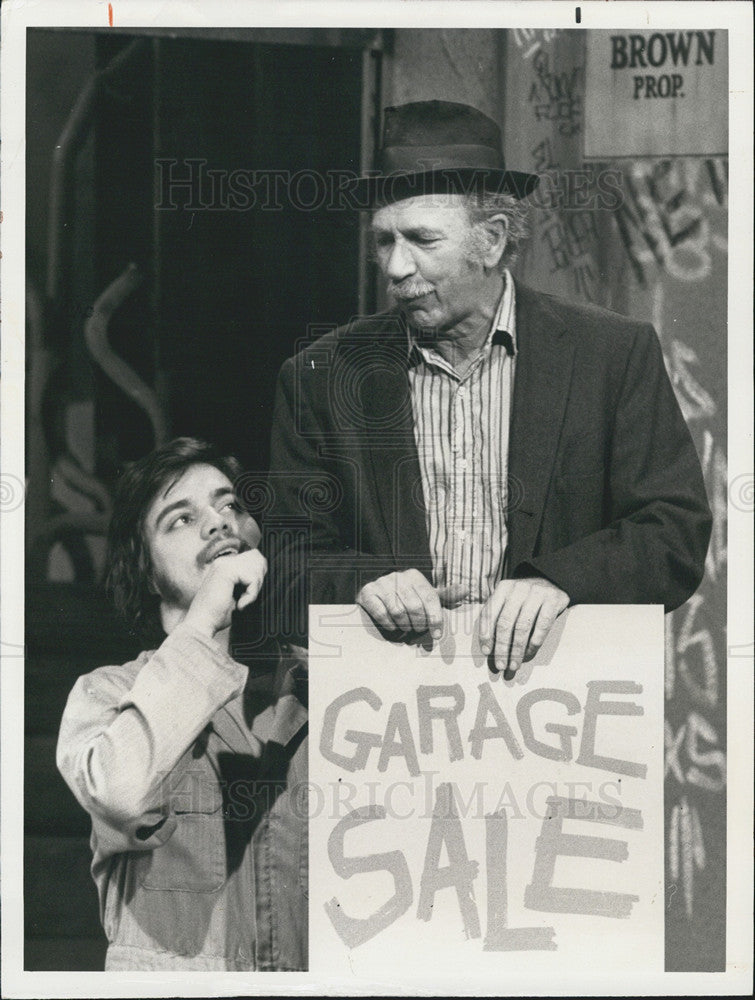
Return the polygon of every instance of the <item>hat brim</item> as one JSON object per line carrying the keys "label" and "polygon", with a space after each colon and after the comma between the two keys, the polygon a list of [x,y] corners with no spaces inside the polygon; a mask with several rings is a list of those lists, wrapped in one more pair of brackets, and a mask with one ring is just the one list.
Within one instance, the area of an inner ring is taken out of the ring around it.
{"label": "hat brim", "polygon": [[356,207],[369,210],[379,204],[386,204],[421,195],[443,193],[477,193],[481,192],[508,193],[518,200],[525,198],[537,187],[540,178],[536,175],[524,172],[473,168],[452,168],[413,173],[399,173],[362,177],[349,186],[349,192]]}

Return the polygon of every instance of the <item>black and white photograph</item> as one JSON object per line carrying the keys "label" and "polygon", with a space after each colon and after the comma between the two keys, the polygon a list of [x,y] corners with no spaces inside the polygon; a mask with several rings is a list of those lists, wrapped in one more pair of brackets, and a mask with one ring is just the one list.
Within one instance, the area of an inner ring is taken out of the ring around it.
{"label": "black and white photograph", "polygon": [[751,995],[753,926],[752,7],[742,2],[284,2],[51,1],[3,4],[0,32],[1,226],[2,988],[5,997],[275,995]]}

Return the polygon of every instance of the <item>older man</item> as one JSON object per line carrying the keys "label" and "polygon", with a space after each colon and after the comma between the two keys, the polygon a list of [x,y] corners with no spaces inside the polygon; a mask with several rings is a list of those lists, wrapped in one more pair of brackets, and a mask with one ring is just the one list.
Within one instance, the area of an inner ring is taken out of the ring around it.
{"label": "older man", "polygon": [[[280,545],[276,558],[281,610],[293,632],[303,632],[305,603],[359,603],[387,632],[441,632],[443,603],[481,601],[480,638],[497,670],[515,670],[536,652],[559,613],[573,603],[661,603],[671,610],[689,597],[701,580],[710,529],[710,515],[697,455],[666,374],[658,339],[652,327],[602,309],[576,306],[515,284],[507,267],[523,234],[522,200],[536,185],[537,177],[506,170],[497,123],[469,106],[430,100],[386,109],[380,174],[360,181],[358,194],[369,199],[377,259],[396,307],[385,315],[362,319],[316,341],[281,368],[274,421],[271,484],[275,491],[274,523],[308,524]],[[321,495],[301,509],[307,484],[320,483]]]}

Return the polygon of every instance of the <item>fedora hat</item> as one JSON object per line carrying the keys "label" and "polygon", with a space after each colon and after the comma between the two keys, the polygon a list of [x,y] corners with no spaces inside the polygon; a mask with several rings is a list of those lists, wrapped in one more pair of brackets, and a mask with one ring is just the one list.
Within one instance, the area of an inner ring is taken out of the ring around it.
{"label": "fedora hat", "polygon": [[385,108],[382,145],[377,158],[377,171],[356,181],[353,190],[361,207],[369,207],[378,202],[390,202],[421,194],[446,192],[461,193],[480,190],[509,193],[520,200],[535,189],[539,181],[538,175],[506,170],[500,128],[496,122],[472,106],[451,102],[433,100],[409,103]]}

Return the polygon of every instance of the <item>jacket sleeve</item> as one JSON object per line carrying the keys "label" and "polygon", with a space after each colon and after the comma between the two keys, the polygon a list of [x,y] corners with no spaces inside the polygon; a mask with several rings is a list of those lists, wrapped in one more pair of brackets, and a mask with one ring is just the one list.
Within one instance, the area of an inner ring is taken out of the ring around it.
{"label": "jacket sleeve", "polygon": [[283,364],[278,380],[271,438],[271,465],[269,483],[273,501],[263,527],[263,546],[270,563],[265,596],[268,618],[279,635],[306,646],[308,604],[352,604],[363,584],[398,568],[392,556],[377,556],[360,551],[349,527],[355,514],[344,515],[344,507],[360,488],[359,482],[347,483],[341,478],[349,474],[347,462],[336,463],[327,459],[327,434],[310,403],[313,394],[327,391],[327,387],[303,369],[299,355]]}
{"label": "jacket sleeve", "polygon": [[557,550],[535,556],[515,568],[513,576],[543,575],[568,593],[571,603],[660,603],[669,611],[681,605],[694,591],[702,579],[712,522],[699,459],[668,377],[658,339],[652,326],[639,329],[630,353],[617,403],[611,440],[605,502],[607,526]]}
{"label": "jacket sleeve", "polygon": [[179,762],[218,710],[243,690],[248,669],[230,658],[212,641],[180,624],[134,675],[135,663],[125,668],[105,667],[79,678],[70,694],[62,720],[57,747],[57,766],[81,805],[100,823],[123,836],[120,849],[149,849],[164,841],[172,830],[171,805]]}

